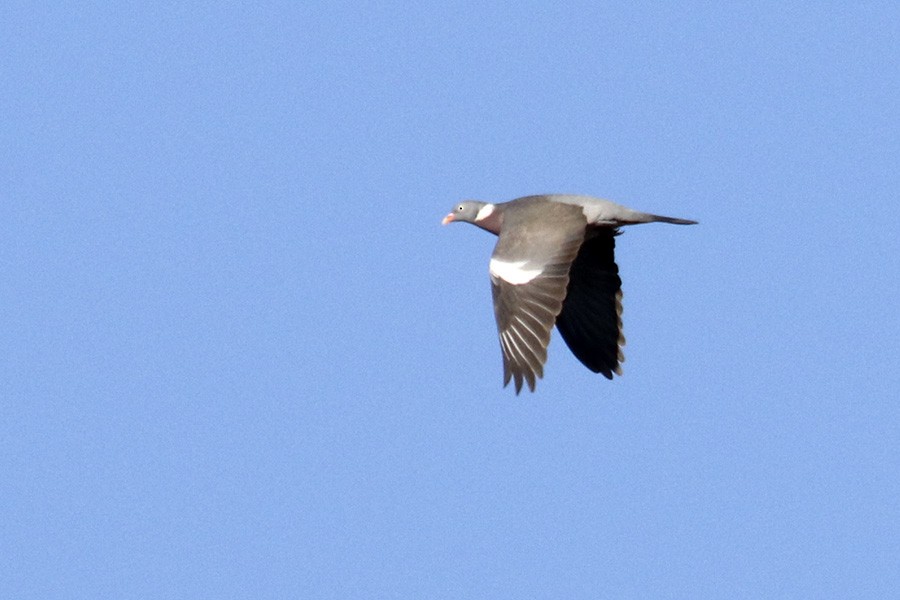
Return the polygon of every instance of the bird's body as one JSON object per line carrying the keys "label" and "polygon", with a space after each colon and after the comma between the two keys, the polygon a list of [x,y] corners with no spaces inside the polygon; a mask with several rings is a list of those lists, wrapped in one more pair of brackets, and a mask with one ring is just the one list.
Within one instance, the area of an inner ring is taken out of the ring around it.
{"label": "bird's body", "polygon": [[525,197],[498,204],[470,201],[459,203],[443,222],[462,221],[474,224],[499,236],[489,266],[495,312],[504,364],[504,386],[514,379],[517,395],[525,382],[533,392],[537,378],[542,378],[552,326],[556,325],[573,354],[588,368],[609,378],[621,372],[620,364],[624,359],[620,348],[625,342],[621,329],[621,281],[614,258],[615,237],[619,226],[653,222],[692,224],[696,222],[635,211],[607,200],[575,195],[542,195]]}

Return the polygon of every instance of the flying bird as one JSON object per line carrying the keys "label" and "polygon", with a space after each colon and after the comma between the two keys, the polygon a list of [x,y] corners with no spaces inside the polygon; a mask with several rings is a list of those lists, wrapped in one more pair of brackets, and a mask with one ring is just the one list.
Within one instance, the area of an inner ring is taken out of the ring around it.
{"label": "flying bird", "polygon": [[620,347],[626,343],[622,331],[621,281],[614,257],[615,237],[620,234],[619,226],[655,222],[685,225],[698,222],[636,211],[609,201],[586,196],[554,194],[529,196],[502,203],[462,201],[441,221],[444,225],[455,221],[471,223],[498,236],[489,266],[495,316],[503,358],[504,388],[513,380],[517,396],[525,382],[533,393],[537,379],[542,378],[552,328],[555,324],[570,350],[588,369],[609,379],[622,373],[620,363],[625,360]]}

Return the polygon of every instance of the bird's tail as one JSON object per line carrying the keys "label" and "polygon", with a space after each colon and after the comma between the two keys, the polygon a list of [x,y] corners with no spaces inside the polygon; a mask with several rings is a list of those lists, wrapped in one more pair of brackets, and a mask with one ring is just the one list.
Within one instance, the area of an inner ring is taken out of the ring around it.
{"label": "bird's tail", "polygon": [[648,215],[652,221],[657,222],[661,222],[673,224],[684,225],[698,224],[697,221],[685,219],[669,217],[650,214],[652,215]]}

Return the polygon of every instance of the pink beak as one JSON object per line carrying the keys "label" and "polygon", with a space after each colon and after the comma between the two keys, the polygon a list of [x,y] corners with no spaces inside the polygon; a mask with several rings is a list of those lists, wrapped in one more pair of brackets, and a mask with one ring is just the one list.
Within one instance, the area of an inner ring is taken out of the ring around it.
{"label": "pink beak", "polygon": [[453,213],[450,213],[444,217],[442,221],[442,225],[446,225],[451,222],[455,221],[455,217]]}

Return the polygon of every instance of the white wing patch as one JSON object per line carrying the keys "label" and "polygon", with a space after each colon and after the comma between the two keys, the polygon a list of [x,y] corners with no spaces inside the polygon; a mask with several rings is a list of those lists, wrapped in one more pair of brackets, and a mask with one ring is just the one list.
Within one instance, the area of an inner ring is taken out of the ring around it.
{"label": "white wing patch", "polygon": [[489,264],[489,272],[492,277],[496,277],[514,285],[520,285],[528,283],[541,273],[541,268],[524,268],[528,261],[507,262],[492,257]]}

